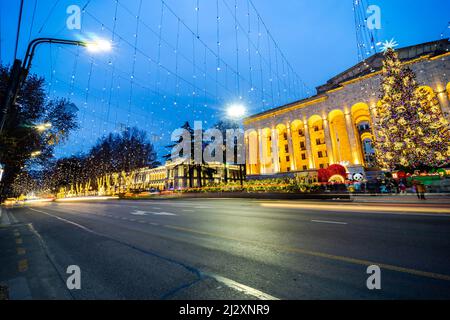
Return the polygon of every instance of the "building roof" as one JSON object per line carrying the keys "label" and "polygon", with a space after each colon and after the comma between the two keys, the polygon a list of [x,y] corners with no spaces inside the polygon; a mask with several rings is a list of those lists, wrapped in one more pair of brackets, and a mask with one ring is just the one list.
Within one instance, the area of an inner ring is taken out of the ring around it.
{"label": "building roof", "polygon": [[[253,115],[244,119],[244,123],[255,118],[293,107],[300,104],[307,104],[325,96],[328,91],[341,87],[341,84],[370,74],[382,70],[383,53],[378,53],[374,55],[339,74],[327,81],[327,83],[317,87],[317,94],[311,97],[297,101]],[[441,55],[450,51],[450,43],[449,39],[444,39],[401,48],[396,50],[401,60],[405,62],[419,58],[424,56],[428,56],[432,57]]]}

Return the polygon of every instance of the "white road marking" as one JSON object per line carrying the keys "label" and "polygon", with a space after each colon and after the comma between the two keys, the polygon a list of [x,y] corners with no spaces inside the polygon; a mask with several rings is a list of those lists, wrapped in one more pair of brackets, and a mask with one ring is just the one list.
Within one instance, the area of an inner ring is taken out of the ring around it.
{"label": "white road marking", "polygon": [[311,222],[318,223],[334,224],[342,225],[346,225],[349,223],[342,222],[332,221],[316,220],[311,220]]}
{"label": "white road marking", "polygon": [[164,216],[174,216],[178,215],[173,213],[167,212],[156,212],[142,211],[138,210],[130,213],[130,214],[138,216],[147,216],[148,214]]}
{"label": "white road marking", "polygon": [[[202,272],[203,275],[212,278],[221,283],[229,287],[261,300],[281,300],[275,297],[256,289],[237,282],[235,281],[218,275],[207,273]],[[90,233],[99,235],[103,235],[92,230],[79,224],[63,218],[48,213],[40,210],[32,209],[34,208],[28,208],[31,210],[47,215],[75,226],[84,230]],[[151,223],[149,224],[156,225],[160,225]]]}
{"label": "white road marking", "polygon": [[67,223],[75,226],[90,233],[97,234],[94,231],[84,226],[74,222],[60,217],[46,212],[28,207],[30,210],[41,213],[45,215],[50,216],[56,219]]}
{"label": "white road marking", "polygon": [[157,215],[168,216],[176,216],[176,214],[167,212],[152,212],[153,215]]}
{"label": "white road marking", "polygon": [[136,210],[130,213],[133,215],[142,216],[148,215],[147,214],[147,212],[145,211]]}
{"label": "white road marking", "polygon": [[212,278],[221,283],[227,286],[236,290],[252,296],[255,297],[260,300],[279,300],[281,299],[275,297],[256,289],[237,282],[233,280],[217,275],[208,273],[204,273],[202,274],[206,276]]}
{"label": "white road marking", "polygon": [[6,211],[6,210],[1,213],[3,214],[0,214],[0,225],[8,226],[12,224],[11,223],[8,215]]}
{"label": "white road marking", "polygon": [[195,212],[195,210],[185,209],[181,210],[184,212]]}

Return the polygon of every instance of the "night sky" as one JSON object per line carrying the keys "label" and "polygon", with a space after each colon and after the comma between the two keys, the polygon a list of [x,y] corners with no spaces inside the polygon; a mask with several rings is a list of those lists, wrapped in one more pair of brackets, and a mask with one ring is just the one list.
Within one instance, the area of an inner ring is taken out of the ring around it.
{"label": "night sky", "polygon": [[[81,129],[73,133],[68,143],[58,148],[57,156],[66,156],[87,150],[101,136],[112,131],[118,131],[127,126],[137,126],[146,130],[162,156],[163,146],[169,144],[171,132],[185,121],[201,120],[207,128],[224,117],[227,105],[238,102],[247,106],[250,115],[315,94],[314,88],[358,62],[354,18],[351,0],[279,0],[165,0],[163,5],[161,0],[68,0],[25,0],[23,21],[17,57],[22,58],[29,40],[38,37],[51,37],[87,40],[99,37],[113,42],[113,50],[108,53],[89,53],[82,47],[47,45],[39,47],[31,71],[46,78],[47,91],[50,98],[61,97],[70,99],[78,106]],[[380,6],[382,11],[382,28],[376,35],[380,41],[395,39],[401,47],[449,37],[450,0],[417,1],[413,0],[374,0],[367,3]],[[0,5],[1,15],[1,63],[12,64],[19,7],[19,1],[2,0]],[[74,4],[84,7],[81,30],[68,30],[66,8]],[[260,13],[259,18],[252,3]]]}

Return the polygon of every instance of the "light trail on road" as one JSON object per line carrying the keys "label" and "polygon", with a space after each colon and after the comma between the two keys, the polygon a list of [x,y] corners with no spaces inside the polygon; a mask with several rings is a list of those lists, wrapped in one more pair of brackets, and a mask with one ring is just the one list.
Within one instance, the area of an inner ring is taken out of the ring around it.
{"label": "light trail on road", "polygon": [[369,206],[365,205],[343,204],[336,205],[326,204],[313,204],[291,203],[259,203],[263,207],[269,208],[288,209],[306,209],[326,211],[353,212],[358,212],[362,211],[371,212],[378,212],[385,213],[383,212],[396,213],[411,213],[446,214],[450,214],[450,208],[436,207],[429,207],[409,206],[397,207],[373,205]]}

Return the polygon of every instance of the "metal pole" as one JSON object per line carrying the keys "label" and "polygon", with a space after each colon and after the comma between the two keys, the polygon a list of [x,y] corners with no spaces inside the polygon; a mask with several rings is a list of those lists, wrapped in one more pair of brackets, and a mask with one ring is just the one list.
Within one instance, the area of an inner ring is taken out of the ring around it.
{"label": "metal pole", "polygon": [[85,46],[89,45],[86,42],[73,40],[69,40],[50,38],[37,38],[30,42],[27,48],[25,59],[23,64],[21,60],[16,59],[12,68],[8,87],[0,114],[1,118],[0,123],[0,134],[2,133],[6,120],[7,114],[11,107],[15,102],[22,86],[28,75],[37,45],[44,43],[53,43],[70,45]]}
{"label": "metal pole", "polygon": [[15,60],[11,71],[8,88],[5,97],[2,111],[0,114],[1,118],[0,125],[0,134],[2,133],[6,120],[7,114],[10,108],[15,102],[20,88],[20,84],[22,76],[22,69],[20,60]]}
{"label": "metal pole", "polygon": [[19,12],[18,24],[17,28],[16,41],[14,55],[14,60],[18,59],[17,58],[18,45],[19,41],[21,24],[22,18],[23,9],[23,5],[24,1],[22,0],[21,0]]}

